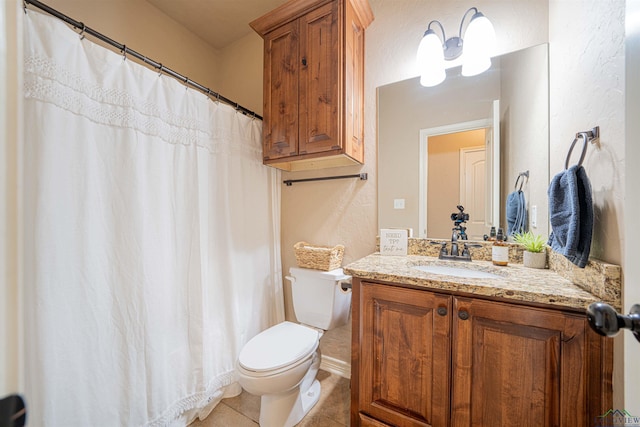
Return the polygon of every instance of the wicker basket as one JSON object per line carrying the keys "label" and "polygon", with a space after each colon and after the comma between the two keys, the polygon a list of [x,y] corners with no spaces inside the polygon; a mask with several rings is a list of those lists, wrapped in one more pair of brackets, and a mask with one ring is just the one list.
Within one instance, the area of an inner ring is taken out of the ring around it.
{"label": "wicker basket", "polygon": [[299,242],[294,245],[296,259],[298,267],[327,271],[328,271],[341,267],[344,251],[344,245],[337,245],[332,247],[312,245],[306,242]]}

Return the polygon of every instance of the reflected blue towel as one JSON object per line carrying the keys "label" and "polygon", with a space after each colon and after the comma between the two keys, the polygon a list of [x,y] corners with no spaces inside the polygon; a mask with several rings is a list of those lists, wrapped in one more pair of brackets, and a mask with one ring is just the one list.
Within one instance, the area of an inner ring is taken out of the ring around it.
{"label": "reflected blue towel", "polygon": [[594,218],[591,185],[585,171],[582,166],[575,165],[556,175],[552,180],[548,191],[549,201],[550,222],[552,230],[548,243],[552,249],[563,255],[576,265],[582,268],[586,266],[589,256],[592,238]]}
{"label": "reflected blue towel", "polygon": [[521,190],[517,190],[508,195],[506,205],[507,229],[507,235],[520,234],[527,232],[527,214],[524,194]]}

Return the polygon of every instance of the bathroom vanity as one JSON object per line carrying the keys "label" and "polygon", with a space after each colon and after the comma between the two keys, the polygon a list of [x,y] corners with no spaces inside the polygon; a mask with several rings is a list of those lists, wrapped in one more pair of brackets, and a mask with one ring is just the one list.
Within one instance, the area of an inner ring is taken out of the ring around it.
{"label": "bathroom vanity", "polygon": [[[345,272],[353,276],[352,381],[351,426],[469,426],[474,425],[591,426],[596,418],[612,408],[612,343],[590,330],[584,311],[588,305],[601,299],[554,271],[531,269],[512,262],[508,267],[497,267],[486,261],[461,262],[441,261],[429,255],[385,256],[375,253],[345,267]],[[421,266],[445,266],[457,269],[452,275],[435,274],[416,268]],[[496,276],[487,278],[465,272],[469,270]]]}

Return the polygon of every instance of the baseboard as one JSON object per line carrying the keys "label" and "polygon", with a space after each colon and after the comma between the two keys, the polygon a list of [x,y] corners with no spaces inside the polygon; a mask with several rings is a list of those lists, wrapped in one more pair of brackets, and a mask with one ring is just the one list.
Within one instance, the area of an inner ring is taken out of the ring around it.
{"label": "baseboard", "polygon": [[350,363],[328,356],[322,355],[321,360],[320,369],[321,369],[348,379],[350,379],[351,375],[351,367]]}

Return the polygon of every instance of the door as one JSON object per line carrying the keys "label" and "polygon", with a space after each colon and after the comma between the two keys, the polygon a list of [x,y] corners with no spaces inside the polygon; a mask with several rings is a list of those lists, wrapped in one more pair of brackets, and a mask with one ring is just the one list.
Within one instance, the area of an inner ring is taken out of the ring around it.
{"label": "door", "polygon": [[[434,143],[438,144],[437,140],[444,136],[452,136],[468,132],[482,130],[485,135],[490,132],[493,121],[489,118],[485,119],[420,130],[419,155],[419,200],[418,204],[419,230],[419,238],[434,238],[438,237],[449,238],[451,234],[452,223],[450,219],[450,215],[459,203],[459,180],[458,163],[448,168],[444,162],[436,162],[438,171],[433,170],[433,156],[431,152]],[[443,206],[442,192],[445,186],[440,184],[444,180],[445,184],[452,182],[456,185],[449,192],[453,199],[444,201],[444,206],[447,206],[444,212],[434,212],[434,207]],[[494,188],[488,187],[485,192],[487,198],[493,200],[492,194]],[[471,145],[486,144],[485,138]],[[459,162],[458,155],[458,146],[455,147],[456,162]],[[487,154],[486,162],[489,169],[489,156],[495,156]],[[486,184],[494,181],[485,179]],[[445,172],[440,171],[444,166]],[[465,206],[465,210],[471,213]],[[437,191],[433,192],[434,186]],[[499,209],[495,212],[499,214]]]}
{"label": "door", "polygon": [[449,426],[450,327],[451,297],[423,291],[362,282],[361,299],[363,303],[360,326],[362,331],[359,389],[359,411],[393,426]]}
{"label": "door", "polygon": [[263,155],[265,160],[286,157],[297,154],[298,148],[298,77],[299,61],[298,48],[299,30],[298,21],[294,21],[276,29],[265,36],[264,95],[263,144]]}
{"label": "door", "polygon": [[[579,426],[592,425],[593,418],[588,409],[588,387],[591,380],[588,368],[599,369],[598,363],[587,363],[587,348],[593,347],[599,352],[597,341],[590,342],[586,334],[584,317],[561,312],[487,301],[456,297],[454,301],[453,323],[452,410],[452,425],[456,427],[479,426],[519,426],[524,427]],[[598,407],[591,412],[597,413],[602,408]]]}
{"label": "door", "polygon": [[300,99],[299,122],[299,154],[308,154],[340,149],[338,128],[339,99],[339,76],[340,67],[336,65],[340,53],[338,26],[338,2],[334,1],[316,9],[300,18],[300,54],[301,58],[299,95]]}
{"label": "door", "polygon": [[483,240],[484,234],[488,234],[485,223],[486,223],[486,178],[485,146],[480,147],[466,148],[460,150],[460,203],[470,215],[466,225],[467,229],[466,231],[469,240]]}

